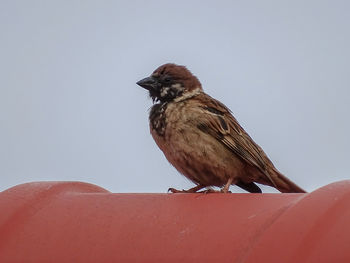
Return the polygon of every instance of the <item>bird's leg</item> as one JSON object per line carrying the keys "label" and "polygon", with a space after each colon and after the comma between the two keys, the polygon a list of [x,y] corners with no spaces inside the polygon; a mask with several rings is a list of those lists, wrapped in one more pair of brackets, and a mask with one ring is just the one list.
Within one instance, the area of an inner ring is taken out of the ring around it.
{"label": "bird's leg", "polygon": [[233,178],[229,178],[227,182],[223,188],[219,190],[215,190],[210,188],[202,191],[199,193],[232,193],[229,190],[229,188],[233,181]]}
{"label": "bird's leg", "polygon": [[201,191],[198,193],[203,193],[207,194],[212,193],[221,193],[221,191],[218,191],[211,188],[208,188],[208,189]]}
{"label": "bird's leg", "polygon": [[200,185],[198,185],[194,187],[187,190],[178,190],[174,188],[169,188],[168,191],[169,193],[169,191],[173,193],[195,193],[199,190],[200,190],[206,186]]}
{"label": "bird's leg", "polygon": [[230,193],[229,188],[231,185],[233,181],[233,180],[232,176],[231,178],[229,178],[227,182],[223,188],[222,188],[220,192],[225,193]]}

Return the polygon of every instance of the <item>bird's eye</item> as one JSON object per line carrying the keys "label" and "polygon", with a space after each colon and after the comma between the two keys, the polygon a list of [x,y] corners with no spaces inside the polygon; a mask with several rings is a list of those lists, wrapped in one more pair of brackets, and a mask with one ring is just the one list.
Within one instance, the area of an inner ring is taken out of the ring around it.
{"label": "bird's eye", "polygon": [[171,78],[167,76],[167,77],[164,78],[164,82],[167,83],[171,82]]}

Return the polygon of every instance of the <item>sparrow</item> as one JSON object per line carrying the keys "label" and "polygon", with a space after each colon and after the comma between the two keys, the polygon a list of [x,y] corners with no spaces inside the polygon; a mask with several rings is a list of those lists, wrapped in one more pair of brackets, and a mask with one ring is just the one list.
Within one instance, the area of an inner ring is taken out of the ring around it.
{"label": "sparrow", "polygon": [[[236,185],[251,193],[262,193],[257,183],[271,186],[284,193],[302,193],[306,192],[278,171],[259,145],[257,145],[237,121],[230,111],[224,104],[205,93],[199,80],[184,66],[168,63],[159,67],[149,76],[137,82],[137,84],[148,91],[153,103],[149,116],[150,133],[158,146],[164,154],[167,160],[183,175],[197,185],[187,190],[168,189],[174,193],[195,193],[205,188],[204,192],[217,192],[228,193],[230,185]],[[215,191],[210,187],[219,187],[221,191]]]}

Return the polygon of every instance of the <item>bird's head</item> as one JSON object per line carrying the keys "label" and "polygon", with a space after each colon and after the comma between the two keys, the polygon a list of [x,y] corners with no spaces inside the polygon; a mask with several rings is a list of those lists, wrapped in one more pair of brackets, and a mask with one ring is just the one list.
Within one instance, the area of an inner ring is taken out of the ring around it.
{"label": "bird's head", "polygon": [[196,90],[202,90],[201,84],[197,78],[184,66],[173,64],[164,64],[155,70],[150,76],[143,79],[137,82],[138,85],[148,90],[149,94],[153,101],[168,102],[185,95]]}

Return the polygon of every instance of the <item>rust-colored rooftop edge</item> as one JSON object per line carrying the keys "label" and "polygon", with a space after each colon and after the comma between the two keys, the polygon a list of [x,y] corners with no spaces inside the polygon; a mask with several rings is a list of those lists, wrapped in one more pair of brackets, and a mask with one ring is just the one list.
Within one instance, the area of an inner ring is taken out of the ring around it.
{"label": "rust-colored rooftop edge", "polygon": [[350,181],[343,181],[328,185],[310,193],[302,194],[115,194],[91,184],[78,182],[45,182],[29,183],[16,186],[0,193],[0,262],[198,262],[320,262],[350,262]]}

